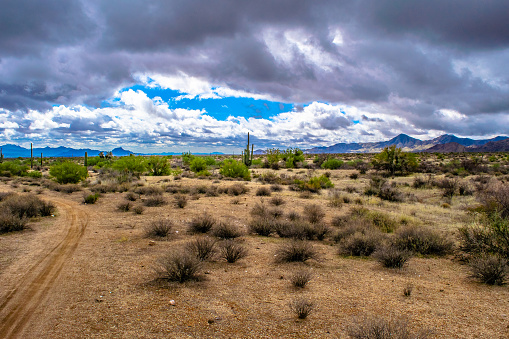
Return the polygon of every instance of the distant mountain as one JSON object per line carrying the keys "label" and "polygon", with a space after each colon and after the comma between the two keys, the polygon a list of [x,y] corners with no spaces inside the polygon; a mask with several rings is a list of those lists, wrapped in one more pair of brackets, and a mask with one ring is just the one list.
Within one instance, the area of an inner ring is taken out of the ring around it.
{"label": "distant mountain", "polygon": [[425,150],[425,152],[438,153],[457,153],[464,152],[468,149],[466,147],[456,142],[447,142],[449,143],[442,144],[438,144],[429,148]]}
{"label": "distant mountain", "polygon": [[126,150],[125,150],[121,147],[117,148],[116,148],[111,151],[114,157],[115,156],[127,156],[131,154],[135,154],[133,152]]}
{"label": "distant mountain", "polygon": [[[54,148],[49,147],[39,148],[33,148],[33,157],[40,157],[41,153],[42,153],[44,157],[77,157],[84,156],[85,152],[87,152],[88,156],[97,156],[102,151],[90,149],[77,149],[62,146]],[[5,158],[30,157],[30,149],[21,147],[17,145],[7,144],[0,147]],[[117,148],[112,151],[115,156],[120,156],[132,154],[133,152],[125,150],[121,148]],[[107,150],[102,152],[106,154]]]}
{"label": "distant mountain", "polygon": [[[425,140],[423,141],[409,136],[405,134],[401,134],[387,141],[364,143],[340,143],[326,147],[317,147],[306,150],[305,152],[314,154],[323,153],[373,153],[380,152],[384,148],[393,145],[408,152],[417,152],[427,150],[436,145],[441,145],[451,143],[455,143],[461,146],[468,147],[480,146],[492,142],[496,142],[506,140],[509,138],[505,136],[500,136],[490,139],[478,140],[467,138],[460,138],[453,135],[445,135],[429,140]],[[445,148],[446,149],[461,149],[456,146],[452,145]],[[452,150],[448,152],[457,152]],[[443,152],[441,151],[433,151],[436,152]]]}
{"label": "distant mountain", "polygon": [[491,141],[483,145],[471,148],[468,149],[469,152],[509,152],[509,139],[502,139],[504,140],[492,141]]}

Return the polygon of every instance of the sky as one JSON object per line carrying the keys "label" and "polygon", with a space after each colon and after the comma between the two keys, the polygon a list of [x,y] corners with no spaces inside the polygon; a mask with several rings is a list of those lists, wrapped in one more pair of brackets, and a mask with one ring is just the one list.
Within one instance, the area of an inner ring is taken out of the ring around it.
{"label": "sky", "polygon": [[386,140],[402,133],[424,140],[447,134],[481,139],[509,133],[509,1],[505,0],[389,0],[216,0],[212,1],[192,0],[4,0],[0,5],[0,144],[82,147],[109,149],[121,146],[135,152],[238,152],[245,147],[248,131],[255,149],[326,146],[342,142],[368,142]]}

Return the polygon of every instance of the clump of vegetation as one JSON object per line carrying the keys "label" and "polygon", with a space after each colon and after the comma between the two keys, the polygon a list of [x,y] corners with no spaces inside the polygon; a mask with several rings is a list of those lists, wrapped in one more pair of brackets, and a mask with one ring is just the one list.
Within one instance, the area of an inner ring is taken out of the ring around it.
{"label": "clump of vegetation", "polygon": [[185,247],[188,252],[192,253],[201,261],[203,261],[211,259],[215,253],[216,240],[205,236],[200,236],[188,242]]}
{"label": "clump of vegetation", "polygon": [[131,202],[121,202],[121,203],[117,205],[117,209],[120,211],[124,212],[128,212],[132,207],[132,206]]}
{"label": "clump of vegetation", "polygon": [[307,299],[300,298],[300,299],[293,300],[293,301],[289,303],[290,310],[296,315],[298,319],[306,319],[308,315],[312,312],[315,307],[314,303],[311,301]]}
{"label": "clump of vegetation", "polygon": [[366,317],[363,319],[356,320],[351,326],[349,326],[347,331],[350,338],[355,339],[425,339],[431,337],[431,331],[427,330],[421,330],[416,333],[412,333],[409,328],[409,324],[408,320],[404,318],[398,319],[392,319],[394,318],[387,319],[372,316],[374,317]]}
{"label": "clump of vegetation", "polygon": [[144,211],[144,207],[140,205],[139,206],[135,206],[133,209],[133,212],[136,214],[141,215]]}
{"label": "clump of vegetation", "polygon": [[504,285],[509,275],[509,268],[507,259],[492,255],[481,255],[481,256],[474,258],[469,262],[469,266],[471,270],[471,277],[477,279],[482,282],[489,285]]}
{"label": "clump of vegetation", "polygon": [[28,194],[21,195],[13,194],[4,199],[0,205],[0,209],[7,213],[18,217],[19,218],[31,218],[41,216],[48,216],[53,214],[56,207],[50,202],[46,202],[34,195]]}
{"label": "clump of vegetation", "polygon": [[203,214],[193,218],[189,225],[188,230],[191,233],[205,233],[209,232],[216,223],[216,221],[211,215],[207,213],[203,213]]}
{"label": "clump of vegetation", "polygon": [[124,197],[126,200],[131,201],[136,201],[138,199],[138,195],[133,192],[127,192],[125,196]]}
{"label": "clump of vegetation", "polygon": [[385,246],[381,246],[376,249],[372,256],[385,267],[390,268],[397,268],[401,269],[412,255],[409,251],[399,249],[395,246],[387,245]]}
{"label": "clump of vegetation", "polygon": [[216,237],[222,239],[231,239],[236,238],[241,236],[242,234],[238,228],[230,223],[226,222],[219,222],[212,230],[212,234]]}
{"label": "clump of vegetation", "polygon": [[241,162],[231,159],[226,159],[223,163],[222,167],[220,169],[219,173],[226,177],[237,178],[241,178],[245,180],[251,180],[250,172],[247,166]]}
{"label": "clump of vegetation", "polygon": [[86,204],[95,204],[95,203],[98,199],[100,195],[97,193],[93,193],[95,194],[86,194],[84,197],[83,202]]}
{"label": "clump of vegetation", "polygon": [[343,166],[344,162],[338,159],[334,158],[329,158],[321,164],[321,168],[326,169],[333,170],[338,169]]}
{"label": "clump of vegetation", "polygon": [[361,256],[370,256],[384,240],[384,236],[380,231],[369,228],[359,229],[347,229],[347,234],[336,235],[336,239],[338,242],[338,251],[340,255]]}
{"label": "clump of vegetation", "polygon": [[260,216],[262,217],[252,218],[250,221],[248,226],[251,233],[254,233],[263,236],[269,236],[274,230],[274,223],[275,223],[274,219],[266,216]]}
{"label": "clump of vegetation", "polygon": [[229,263],[234,263],[239,260],[247,256],[248,252],[242,244],[237,241],[233,239],[229,239],[224,241],[220,245],[221,258],[225,259]]}
{"label": "clump of vegetation", "polygon": [[270,204],[274,205],[275,206],[280,206],[286,203],[282,196],[278,195],[276,195],[269,200]]}
{"label": "clump of vegetation", "polygon": [[160,187],[156,186],[140,186],[135,189],[135,193],[137,193],[140,195],[162,195],[163,191],[164,190]]}
{"label": "clump of vegetation", "polygon": [[147,162],[147,166],[149,170],[150,175],[157,176],[166,176],[171,174],[172,172],[170,164],[168,160],[168,157],[152,156],[148,158]]}
{"label": "clump of vegetation", "polygon": [[312,177],[307,181],[296,179],[294,181],[293,188],[294,190],[314,192],[314,193],[318,192],[322,189],[330,188],[334,187],[333,183],[331,182],[329,177],[325,175],[320,175],[322,176],[316,177],[317,176]]}
{"label": "clump of vegetation", "polygon": [[201,269],[201,261],[194,255],[186,251],[180,251],[178,252],[172,252],[161,258],[157,261],[157,265],[155,269],[160,279],[176,282],[183,283],[187,281],[200,280],[199,270]]}
{"label": "clump of vegetation", "polygon": [[174,200],[175,206],[179,208],[183,208],[187,205],[188,201],[188,199],[186,195],[178,194],[179,195],[175,195]]}
{"label": "clump of vegetation", "polygon": [[6,211],[0,211],[0,234],[11,232],[15,232],[24,230],[27,226],[28,218],[20,218],[19,216],[11,214]]}
{"label": "clump of vegetation", "polygon": [[164,219],[160,219],[150,223],[146,228],[145,233],[147,237],[154,238],[167,238],[171,233],[171,231],[173,227],[173,223],[169,220]]}
{"label": "clump of vegetation", "polygon": [[249,188],[244,184],[237,183],[232,185],[227,188],[227,192],[229,195],[236,196],[242,195],[247,193],[248,191],[249,193]]}
{"label": "clump of vegetation", "polygon": [[312,274],[311,271],[301,269],[294,272],[293,273],[290,278],[290,281],[294,287],[300,288],[304,288],[307,284],[312,278]]}
{"label": "clump of vegetation", "polygon": [[167,204],[167,201],[161,196],[154,196],[144,200],[143,202],[146,207],[158,207],[163,206]]}
{"label": "clump of vegetation", "polygon": [[372,164],[374,168],[378,171],[382,170],[387,172],[392,176],[398,173],[403,175],[417,171],[418,164],[417,155],[413,153],[408,153],[402,152],[401,148],[397,148],[393,145],[389,147],[386,147],[379,153],[375,155]]}
{"label": "clump of vegetation", "polygon": [[314,224],[319,222],[325,217],[325,213],[322,208],[322,207],[317,204],[309,204],[304,207],[303,212],[304,216],[306,217],[309,222]]}
{"label": "clump of vegetation", "polygon": [[304,262],[311,259],[318,260],[318,253],[311,243],[305,241],[297,240],[293,240],[290,242],[280,245],[276,252],[276,261],[281,263],[286,262]]}
{"label": "clump of vegetation", "polygon": [[403,196],[401,192],[396,188],[395,184],[389,184],[386,180],[382,178],[377,176],[372,176],[369,183],[364,192],[365,195],[373,195],[378,197],[383,200],[394,202],[399,202],[403,201]]}
{"label": "clump of vegetation", "polygon": [[65,161],[51,166],[49,173],[51,177],[55,178],[56,181],[61,184],[75,184],[83,180],[88,176],[88,172],[86,167],[82,166],[71,161]]}
{"label": "clump of vegetation", "polygon": [[454,242],[446,236],[426,227],[419,227],[410,225],[408,226],[402,227],[396,231],[394,242],[399,249],[409,251],[423,255],[436,255],[440,256],[452,253],[454,249]]}
{"label": "clump of vegetation", "polygon": [[256,196],[271,196],[271,191],[268,187],[262,186],[263,187],[259,187],[256,192]]}

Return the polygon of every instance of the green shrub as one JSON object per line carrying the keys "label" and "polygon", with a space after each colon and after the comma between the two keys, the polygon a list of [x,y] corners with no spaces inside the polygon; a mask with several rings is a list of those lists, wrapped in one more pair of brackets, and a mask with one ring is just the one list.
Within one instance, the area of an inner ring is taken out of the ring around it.
{"label": "green shrub", "polygon": [[129,156],[122,157],[112,163],[112,168],[126,174],[130,174],[138,178],[147,170],[147,160],[142,156],[135,156],[131,155]]}
{"label": "green shrub", "polygon": [[172,173],[170,164],[167,157],[151,156],[147,161],[147,165],[149,169],[150,174],[154,176],[164,176],[169,175]]}
{"label": "green shrub", "polygon": [[9,177],[14,176],[23,176],[28,174],[28,172],[29,166],[21,163],[19,160],[15,160],[11,161],[5,161],[2,163],[0,163],[0,170],[1,176]]}
{"label": "green shrub", "polygon": [[487,253],[499,255],[505,258],[509,258],[509,219],[503,218],[499,213],[495,212],[480,221],[478,225],[470,226],[466,226],[459,229],[460,241],[460,248],[464,251],[471,254],[476,254]]}
{"label": "green shrub", "polygon": [[71,161],[64,161],[64,162],[51,166],[49,173],[58,183],[63,184],[68,184],[70,183],[75,184],[83,180],[88,176],[88,172],[86,167],[82,166]]}
{"label": "green shrub", "polygon": [[206,171],[208,166],[206,160],[202,157],[194,157],[190,162],[190,170],[196,173]]}
{"label": "green shrub", "polygon": [[237,178],[241,178],[245,180],[250,180],[251,178],[249,170],[247,166],[241,162],[231,159],[226,159],[223,164],[223,165],[220,169],[220,174],[226,177]]}
{"label": "green shrub", "polygon": [[321,168],[326,169],[334,170],[340,168],[344,163],[344,162],[338,159],[334,158],[329,158],[329,159],[322,163]]}

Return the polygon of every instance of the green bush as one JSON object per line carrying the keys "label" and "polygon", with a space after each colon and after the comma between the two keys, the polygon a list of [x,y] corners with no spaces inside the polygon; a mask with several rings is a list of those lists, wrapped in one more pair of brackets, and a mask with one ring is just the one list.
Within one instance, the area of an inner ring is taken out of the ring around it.
{"label": "green bush", "polygon": [[150,174],[154,176],[164,176],[169,175],[172,173],[171,169],[170,164],[167,157],[164,157],[152,156],[148,159],[147,163],[149,170]]}
{"label": "green bush", "polygon": [[220,174],[226,177],[237,178],[242,178],[245,180],[250,180],[251,178],[250,173],[248,167],[244,164],[233,159],[226,159],[223,164],[223,165],[220,169]]}
{"label": "green bush", "polygon": [[324,169],[328,169],[332,170],[340,168],[344,163],[344,162],[338,159],[334,158],[329,158],[329,159],[322,163],[321,167]]}
{"label": "green bush", "polygon": [[335,187],[334,186],[330,180],[326,175],[322,175],[318,177],[315,177],[317,176],[311,178],[307,181],[300,180],[298,179],[294,180],[294,185],[296,189],[302,191],[318,192],[322,189],[329,188]]}
{"label": "green bush", "polygon": [[139,178],[139,176],[145,172],[147,168],[147,160],[142,156],[135,156],[131,155],[129,156],[121,157],[112,164],[112,168],[117,170],[123,173],[128,173],[133,175]]}
{"label": "green bush", "polygon": [[98,199],[99,198],[99,194],[97,193],[93,194],[89,194],[84,196],[84,203],[87,204],[95,204],[95,203]]}
{"label": "green bush", "polygon": [[12,161],[8,161],[1,163],[0,164],[0,170],[1,176],[7,176],[5,177],[16,176],[23,176],[27,174],[28,174],[28,172],[29,166],[22,164],[19,160],[16,160]]}
{"label": "green bush", "polygon": [[88,172],[86,167],[82,166],[71,161],[64,161],[64,162],[51,166],[49,173],[58,183],[63,184],[68,184],[70,183],[75,184],[83,180],[88,176]]}
{"label": "green bush", "polygon": [[194,157],[190,162],[190,166],[189,164],[191,171],[192,171],[196,173],[204,171],[206,171],[208,166],[207,167],[207,163],[205,159],[201,157]]}

